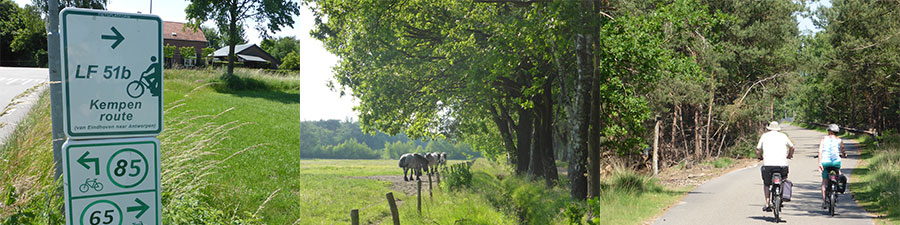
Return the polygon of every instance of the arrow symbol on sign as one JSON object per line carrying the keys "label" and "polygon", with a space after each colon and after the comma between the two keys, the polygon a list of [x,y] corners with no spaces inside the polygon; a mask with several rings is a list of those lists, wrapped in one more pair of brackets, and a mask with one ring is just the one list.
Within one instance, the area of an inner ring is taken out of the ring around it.
{"label": "arrow symbol on sign", "polygon": [[101,35],[101,39],[112,40],[117,40],[112,44],[111,48],[114,49],[125,39],[121,34],[115,27],[111,27],[111,31],[116,35]]}
{"label": "arrow symbol on sign", "polygon": [[137,219],[139,219],[149,208],[149,206],[144,203],[144,202],[137,198],[135,198],[135,202],[139,205],[137,206],[131,206],[126,208],[127,212],[139,211],[135,217]]}
{"label": "arrow symbol on sign", "polygon": [[91,168],[88,163],[92,162],[94,165],[95,175],[99,175],[99,162],[98,158],[85,158],[89,155],[89,151],[87,151],[76,161],[80,164],[86,169],[90,170]]}

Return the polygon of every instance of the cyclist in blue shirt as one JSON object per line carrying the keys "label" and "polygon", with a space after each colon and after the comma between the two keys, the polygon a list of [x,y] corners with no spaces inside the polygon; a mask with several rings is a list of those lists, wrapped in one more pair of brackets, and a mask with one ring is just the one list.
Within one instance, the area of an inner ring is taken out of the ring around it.
{"label": "cyclist in blue shirt", "polygon": [[825,191],[829,179],[828,174],[830,170],[834,170],[839,176],[841,165],[841,159],[846,157],[845,149],[843,146],[843,141],[836,135],[841,131],[837,124],[830,124],[827,131],[828,133],[820,142],[818,154],[819,164],[819,169],[822,173],[822,185],[821,185],[823,204],[823,208],[827,208],[827,203]]}

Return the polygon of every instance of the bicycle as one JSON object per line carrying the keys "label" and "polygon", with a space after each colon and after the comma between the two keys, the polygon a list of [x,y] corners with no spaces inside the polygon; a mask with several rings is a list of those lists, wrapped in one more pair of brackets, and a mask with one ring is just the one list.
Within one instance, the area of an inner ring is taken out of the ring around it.
{"label": "bicycle", "polygon": [[78,190],[84,193],[92,189],[99,192],[103,189],[103,187],[102,183],[98,182],[97,183],[97,178],[93,179],[87,178],[85,183],[80,185]]}
{"label": "bicycle", "polygon": [[772,178],[772,184],[770,188],[770,193],[773,195],[770,199],[772,210],[774,213],[775,223],[780,223],[780,214],[782,207],[783,199],[783,195],[781,187],[782,179],[782,171],[778,170],[779,171],[773,171]]}
{"label": "bicycle", "polygon": [[829,214],[832,218],[835,214],[835,207],[837,202],[837,198],[839,187],[839,183],[837,180],[837,174],[834,168],[826,168],[829,172],[829,176],[828,182],[826,185],[826,202]]}

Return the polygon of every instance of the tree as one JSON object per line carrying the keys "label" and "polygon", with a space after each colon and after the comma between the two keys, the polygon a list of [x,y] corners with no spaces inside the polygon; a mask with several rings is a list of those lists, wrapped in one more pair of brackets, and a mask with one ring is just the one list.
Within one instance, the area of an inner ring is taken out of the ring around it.
{"label": "tree", "polygon": [[208,47],[201,49],[202,55],[202,57],[205,61],[206,65],[210,65],[211,64],[214,57],[214,55],[215,49]]}
{"label": "tree", "polygon": [[47,44],[46,37],[46,32],[44,22],[40,17],[40,13],[36,7],[31,5],[27,5],[21,8],[13,2],[3,0],[0,4],[0,46],[0,54],[3,57],[2,64],[9,65],[46,66],[47,53],[46,48]]}
{"label": "tree", "polygon": [[170,66],[174,63],[173,60],[175,54],[179,47],[167,44],[163,47],[163,55],[166,60],[167,60],[165,64],[168,66]]}
{"label": "tree", "polygon": [[15,57],[12,53],[10,45],[15,34],[14,33],[20,26],[17,18],[20,10],[19,6],[14,2],[10,0],[0,0],[0,65],[13,65],[12,62]]}
{"label": "tree", "polygon": [[[59,12],[54,12],[54,15],[58,15],[60,11],[67,7],[85,8],[92,9],[98,9],[105,10],[108,0],[57,0],[59,3],[58,7]],[[46,16],[48,12],[48,0],[32,0],[32,5],[33,5],[41,9],[41,12]]]}
{"label": "tree", "polygon": [[215,21],[218,27],[219,32],[223,34],[224,45],[229,46],[227,72],[222,76],[227,80],[233,79],[233,72],[235,57],[234,47],[242,40],[242,33],[244,22],[249,19],[251,19],[260,25],[256,27],[260,32],[261,37],[268,38],[270,32],[276,32],[281,30],[283,26],[293,27],[294,21],[292,16],[300,14],[300,8],[299,4],[289,0],[192,0],[185,10],[190,25],[196,28],[201,24],[209,20]]}
{"label": "tree", "polygon": [[816,21],[825,32],[805,39],[805,44],[803,50],[804,56],[817,61],[808,61],[804,67],[803,94],[797,96],[802,109],[801,115],[806,121],[832,123],[879,132],[900,127],[900,100],[896,97],[900,92],[900,75],[900,60],[896,60],[900,52],[900,40],[897,35],[900,31],[895,22],[900,20],[900,8],[896,2],[841,0],[832,2],[833,7],[821,9],[815,13],[820,20]]}
{"label": "tree", "polygon": [[292,36],[285,37],[281,37],[273,39],[266,39],[262,40],[259,47],[268,53],[278,60],[284,62],[287,55],[293,51],[299,57],[299,52],[300,42]]}
{"label": "tree", "polygon": [[182,57],[183,62],[182,63],[186,62],[188,60],[192,59],[196,59],[196,49],[195,51],[194,47],[181,47],[179,48],[178,49],[179,53]]}
{"label": "tree", "polygon": [[287,56],[282,60],[282,64],[279,67],[279,69],[286,70],[299,70],[300,68],[300,61],[299,57],[296,52],[291,52],[287,54]]}
{"label": "tree", "polygon": [[221,37],[218,31],[214,28],[213,27],[201,26],[200,30],[201,29],[208,43],[208,47],[210,47],[216,49],[223,47],[223,42]]}

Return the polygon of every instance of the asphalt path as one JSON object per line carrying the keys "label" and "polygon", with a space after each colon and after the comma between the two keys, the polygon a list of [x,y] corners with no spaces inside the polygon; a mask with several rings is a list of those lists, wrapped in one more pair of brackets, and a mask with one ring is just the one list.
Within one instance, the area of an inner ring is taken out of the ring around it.
{"label": "asphalt path", "polygon": [[[765,203],[762,180],[760,170],[760,164],[751,167],[739,169],[704,183],[688,193],[682,200],[667,211],[653,223],[662,225],[677,224],[762,224],[775,223],[773,212],[763,212],[762,208]],[[821,190],[821,174],[818,170],[818,161],[815,157],[817,153],[818,144],[824,134],[819,132],[789,125],[783,125],[783,130],[793,141],[796,148],[794,157],[790,162],[788,179],[794,183],[792,201],[784,203],[780,223],[793,224],[838,224],[842,225],[857,224],[874,224],[873,216],[864,211],[852,198],[849,191],[839,196],[835,217],[830,217],[822,207]],[[841,172],[849,177],[852,170],[858,164],[859,154],[855,141],[845,140],[845,147],[847,147],[848,158],[843,159]]]}
{"label": "asphalt path", "polygon": [[29,68],[7,67],[0,67],[0,107],[6,107],[10,103],[12,99],[26,90],[48,80],[48,70],[45,68]]}
{"label": "asphalt path", "polygon": [[25,116],[37,99],[38,93],[47,87],[47,85],[43,85],[40,90],[25,96],[18,96],[30,88],[44,84],[48,81],[48,69],[44,68],[29,68],[7,67],[0,67],[0,144],[4,143],[8,135],[14,130],[17,125]]}

